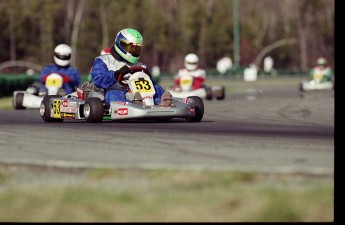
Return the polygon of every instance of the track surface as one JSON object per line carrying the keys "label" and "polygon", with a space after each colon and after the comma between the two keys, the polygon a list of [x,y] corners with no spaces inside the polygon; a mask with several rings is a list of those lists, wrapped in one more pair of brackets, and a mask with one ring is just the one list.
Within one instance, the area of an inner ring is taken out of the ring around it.
{"label": "track surface", "polygon": [[203,120],[199,123],[188,123],[180,119],[175,119],[169,122],[120,122],[108,121],[98,124],[89,124],[82,121],[66,121],[62,123],[44,123],[37,109],[21,110],[0,110],[0,162],[15,164],[35,164],[78,167],[97,166],[151,168],[159,167],[218,169],[241,169],[259,171],[313,172],[330,174],[334,174],[334,91],[320,91],[307,93],[302,97],[295,86],[254,87],[238,93],[232,93],[228,89],[226,98],[221,101],[214,100],[210,101],[204,100],[205,112]]}

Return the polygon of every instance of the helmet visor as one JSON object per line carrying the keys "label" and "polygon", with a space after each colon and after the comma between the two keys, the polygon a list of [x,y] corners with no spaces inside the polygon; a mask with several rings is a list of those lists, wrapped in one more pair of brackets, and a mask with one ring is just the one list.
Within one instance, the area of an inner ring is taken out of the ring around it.
{"label": "helmet visor", "polygon": [[139,57],[141,54],[143,47],[143,45],[130,42],[126,41],[128,40],[121,39],[120,42],[121,47],[126,51],[135,57]]}
{"label": "helmet visor", "polygon": [[55,57],[59,58],[57,59],[66,60],[70,60],[71,56],[70,54],[66,55],[62,55],[60,54],[54,53]]}

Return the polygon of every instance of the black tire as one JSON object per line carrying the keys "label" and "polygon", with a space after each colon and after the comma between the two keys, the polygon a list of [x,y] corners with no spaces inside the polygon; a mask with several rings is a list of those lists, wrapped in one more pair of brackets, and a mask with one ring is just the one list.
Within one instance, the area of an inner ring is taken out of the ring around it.
{"label": "black tire", "polygon": [[335,82],[333,78],[332,80],[333,88],[331,89],[335,90]]}
{"label": "black tire", "polygon": [[85,118],[87,122],[92,123],[98,123],[102,122],[104,113],[104,108],[103,103],[101,99],[96,97],[91,97],[86,100],[86,101],[83,108]]}
{"label": "black tire", "polygon": [[206,93],[206,99],[208,100],[212,100],[213,98],[213,92],[211,88],[209,87],[205,87]]}
{"label": "black tire", "polygon": [[45,95],[41,103],[40,108],[40,114],[42,118],[45,122],[63,122],[63,119],[53,118],[50,117],[50,113],[53,106],[51,102],[49,101],[53,98],[59,98],[62,96],[58,95]]}
{"label": "black tire", "polygon": [[160,118],[156,121],[161,122],[168,122],[172,120],[174,118]]}
{"label": "black tire", "polygon": [[57,93],[58,95],[63,96],[67,95],[66,91],[64,90],[66,89],[60,88],[59,89]]}
{"label": "black tire", "polygon": [[200,122],[202,120],[204,113],[204,105],[203,101],[200,97],[196,96],[190,96],[188,98],[193,100],[195,108],[195,116],[193,117],[186,118],[186,121],[189,122]]}
{"label": "black tire", "polygon": [[12,101],[13,108],[18,110],[25,109],[27,108],[23,106],[23,101],[24,93],[17,93],[15,94],[17,95],[13,96]]}
{"label": "black tire", "polygon": [[221,100],[225,99],[225,87],[223,86],[222,85],[220,90],[218,90],[216,97],[217,100]]}

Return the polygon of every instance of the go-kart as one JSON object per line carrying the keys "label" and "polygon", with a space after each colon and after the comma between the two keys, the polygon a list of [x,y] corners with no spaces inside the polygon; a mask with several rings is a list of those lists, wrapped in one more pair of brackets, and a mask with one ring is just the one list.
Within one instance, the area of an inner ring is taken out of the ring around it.
{"label": "go-kart", "polygon": [[210,100],[212,100],[214,96],[217,100],[221,100],[225,98],[225,87],[223,86],[208,86],[204,85],[200,88],[196,89],[193,89],[193,77],[191,76],[184,76],[180,78],[179,86],[173,88],[169,90],[171,94],[175,97],[184,98],[188,96],[198,96],[203,99]]}
{"label": "go-kart", "polygon": [[[126,97],[130,102],[111,101],[109,108],[104,101],[104,90],[96,87],[91,82],[83,83],[77,90],[76,94],[72,93],[66,97],[57,96],[45,96],[40,106],[40,115],[45,122],[60,122],[66,119],[79,120],[84,120],[91,123],[98,123],[104,120],[127,120],[148,119],[164,121],[168,121],[173,118],[182,118],[189,122],[200,122],[204,114],[204,105],[202,99],[197,96],[191,96],[184,98],[171,97],[169,106],[155,105],[153,97],[155,92],[148,70],[142,67],[131,67],[132,72],[129,78],[119,82],[127,90]],[[136,92],[140,93],[142,98],[141,102],[137,102],[134,97]]]}
{"label": "go-kart", "polygon": [[314,75],[312,80],[308,80],[302,81],[299,85],[299,89],[301,92],[317,90],[333,90],[334,88],[334,80],[328,81],[329,80],[324,81],[323,79],[323,75],[315,74]]}
{"label": "go-kart", "polygon": [[66,91],[62,88],[65,78],[64,80],[64,75],[63,75],[56,73],[52,73],[48,75],[47,75],[45,79],[45,84],[47,91],[40,89],[41,85],[42,84],[38,81],[34,82],[31,86],[26,89],[26,91],[14,91],[12,99],[12,104],[14,108],[15,109],[38,108],[39,108],[44,96],[48,94],[49,95],[66,95]]}

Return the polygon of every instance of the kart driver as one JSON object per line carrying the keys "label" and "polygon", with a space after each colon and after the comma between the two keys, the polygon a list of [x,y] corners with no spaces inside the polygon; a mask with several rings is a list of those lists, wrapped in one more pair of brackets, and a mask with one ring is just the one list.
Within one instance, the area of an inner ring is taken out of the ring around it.
{"label": "kart driver", "polygon": [[190,53],[185,56],[184,63],[185,67],[179,70],[176,76],[174,81],[175,83],[174,88],[175,88],[179,87],[180,83],[180,79],[184,76],[192,76],[193,78],[193,83],[192,85],[194,90],[201,88],[206,78],[206,71],[198,66],[199,62],[199,58],[196,54],[192,53]]}
{"label": "kart driver", "polygon": [[45,82],[48,75],[52,73],[57,73],[63,76],[63,85],[62,87],[65,91],[67,95],[74,91],[80,85],[81,81],[81,75],[77,69],[70,65],[70,62],[72,51],[71,47],[65,44],[60,44],[55,47],[54,52],[54,60],[55,64],[51,64],[47,66],[41,71],[40,75],[40,79],[41,83],[40,92],[45,91],[47,94],[47,90],[45,86]]}
{"label": "kart driver", "polygon": [[[105,48],[100,51],[100,55],[110,54],[110,49],[112,48],[109,47],[107,47]],[[91,73],[92,69],[91,67],[90,73],[87,77],[87,81],[92,81],[92,78]]]}
{"label": "kart driver", "polygon": [[[143,47],[143,37],[137,30],[130,28],[126,28],[117,33],[115,38],[114,45],[110,50],[110,54],[101,55],[95,58],[91,72],[92,80],[95,86],[99,88],[103,88],[105,92],[105,104],[109,107],[111,101],[130,102],[125,96],[129,89],[119,84],[123,80],[128,79],[132,72],[131,70],[131,66],[138,66],[146,68],[148,67],[139,61]],[[170,92],[166,91],[152,80],[156,93],[154,96],[154,103],[163,106],[169,106],[171,103],[171,96]],[[139,92],[137,92],[134,97],[134,101],[142,105],[142,98]]]}
{"label": "kart driver", "polygon": [[320,82],[333,81],[334,75],[333,71],[332,70],[328,65],[327,67],[327,62],[325,58],[321,57],[317,59],[317,65],[310,71],[309,76],[311,80],[320,80]]}

